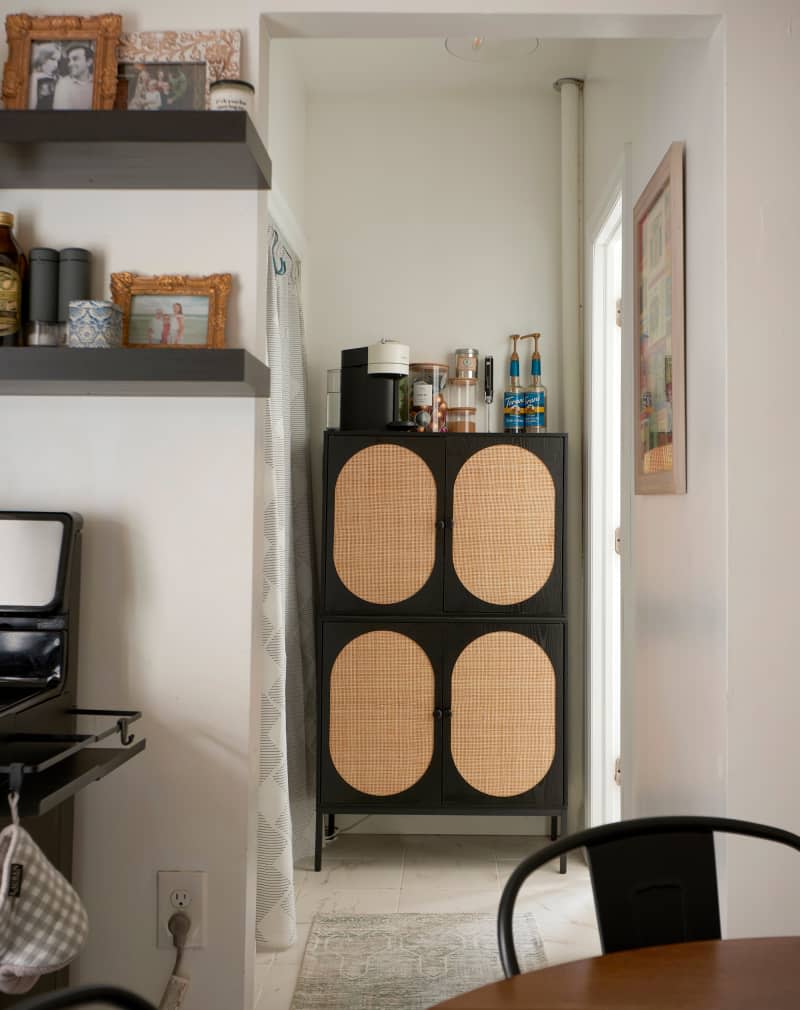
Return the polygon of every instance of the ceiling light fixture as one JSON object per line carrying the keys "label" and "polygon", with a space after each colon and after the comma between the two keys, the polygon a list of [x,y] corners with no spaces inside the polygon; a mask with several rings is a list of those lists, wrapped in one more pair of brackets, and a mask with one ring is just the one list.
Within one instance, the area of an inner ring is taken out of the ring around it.
{"label": "ceiling light fixture", "polygon": [[488,64],[500,64],[522,59],[531,55],[539,48],[540,42],[539,38],[517,39],[489,39],[479,36],[463,37],[446,38],[444,45],[448,53],[456,58],[470,62],[478,62]]}

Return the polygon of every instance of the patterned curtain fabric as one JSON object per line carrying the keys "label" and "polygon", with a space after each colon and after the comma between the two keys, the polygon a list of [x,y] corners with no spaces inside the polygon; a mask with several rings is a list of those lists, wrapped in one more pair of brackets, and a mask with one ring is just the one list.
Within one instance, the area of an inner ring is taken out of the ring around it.
{"label": "patterned curtain fabric", "polygon": [[262,949],[284,949],[296,940],[293,864],[310,859],[313,852],[315,801],[315,582],[310,470],[309,432],[299,263],[273,226],[269,231],[267,306],[267,362],[270,369],[271,389],[265,410],[263,642],[266,668],[261,700],[261,735],[258,821],[257,943]]}

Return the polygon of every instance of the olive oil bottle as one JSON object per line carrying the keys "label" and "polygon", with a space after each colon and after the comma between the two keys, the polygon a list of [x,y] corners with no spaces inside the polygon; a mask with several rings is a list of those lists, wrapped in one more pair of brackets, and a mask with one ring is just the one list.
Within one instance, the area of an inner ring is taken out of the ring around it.
{"label": "olive oil bottle", "polygon": [[26,269],[26,259],[13,233],[14,215],[7,212],[0,212],[0,346],[14,346],[23,344],[22,292]]}

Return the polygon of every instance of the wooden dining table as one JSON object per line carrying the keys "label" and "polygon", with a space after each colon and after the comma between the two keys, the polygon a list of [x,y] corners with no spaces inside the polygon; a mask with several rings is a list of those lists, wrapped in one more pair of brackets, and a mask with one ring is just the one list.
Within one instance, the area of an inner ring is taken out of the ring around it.
{"label": "wooden dining table", "polygon": [[643,948],[580,960],[513,976],[441,1003],[433,1010],[622,1010],[798,1010],[800,1006],[800,937],[772,937],[768,938],[707,941]]}

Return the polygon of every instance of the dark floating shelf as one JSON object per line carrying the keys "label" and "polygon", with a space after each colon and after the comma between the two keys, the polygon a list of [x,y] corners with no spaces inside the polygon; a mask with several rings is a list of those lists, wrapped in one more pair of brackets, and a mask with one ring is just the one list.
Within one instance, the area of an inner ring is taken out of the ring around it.
{"label": "dark floating shelf", "polygon": [[93,349],[54,347],[25,347],[21,348],[0,348],[0,395],[94,396],[265,397],[269,396],[269,369],[252,354],[242,349],[141,348]]}
{"label": "dark floating shelf", "polygon": [[26,777],[23,790],[20,796],[19,812],[22,817],[37,816],[45,813],[79,792],[87,786],[109,774],[144,750],[147,740],[138,740],[128,747],[90,748],[73,755],[49,770],[38,775]]}
{"label": "dark floating shelf", "polygon": [[269,189],[271,181],[271,162],[255,127],[245,112],[180,111],[159,113],[121,111],[0,111],[0,188],[190,189],[219,190]]}

